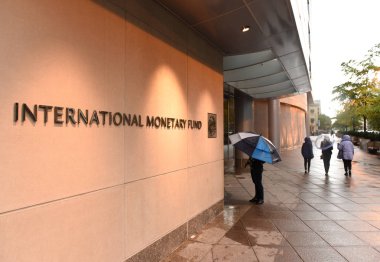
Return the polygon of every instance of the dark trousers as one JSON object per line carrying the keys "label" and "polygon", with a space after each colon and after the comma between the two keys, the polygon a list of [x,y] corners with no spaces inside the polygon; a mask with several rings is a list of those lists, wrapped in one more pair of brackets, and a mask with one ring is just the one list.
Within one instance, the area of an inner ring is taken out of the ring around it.
{"label": "dark trousers", "polygon": [[347,160],[343,159],[344,167],[345,172],[347,173],[348,171],[351,172],[352,166],[352,160]]}
{"label": "dark trousers", "polygon": [[264,200],[264,191],[262,183],[262,171],[255,171],[251,170],[251,174],[252,180],[255,186],[255,196],[254,198],[258,200]]}
{"label": "dark trousers", "polygon": [[329,170],[330,164],[331,155],[323,155],[323,160],[325,172],[327,174]]}
{"label": "dark trousers", "polygon": [[304,158],[304,165],[305,171],[310,171],[310,169],[311,159],[308,158]]}

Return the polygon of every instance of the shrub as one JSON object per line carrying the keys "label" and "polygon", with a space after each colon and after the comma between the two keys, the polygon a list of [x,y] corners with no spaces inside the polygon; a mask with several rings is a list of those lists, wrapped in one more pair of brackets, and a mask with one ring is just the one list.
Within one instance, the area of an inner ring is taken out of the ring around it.
{"label": "shrub", "polygon": [[369,139],[372,141],[380,141],[380,133],[378,132],[369,132],[351,131],[338,131],[342,134],[347,134],[353,137],[358,137],[362,138]]}

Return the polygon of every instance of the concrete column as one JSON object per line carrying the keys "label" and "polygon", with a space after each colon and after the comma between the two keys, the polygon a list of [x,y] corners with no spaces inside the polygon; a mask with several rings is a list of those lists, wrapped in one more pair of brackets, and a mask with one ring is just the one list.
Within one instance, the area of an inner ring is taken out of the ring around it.
{"label": "concrete column", "polygon": [[269,100],[268,110],[269,120],[268,124],[269,134],[269,138],[277,148],[279,151],[280,149],[280,101],[277,99],[273,99]]}
{"label": "concrete column", "polygon": [[310,128],[310,117],[308,109],[305,113],[305,124],[306,132],[306,136],[310,136],[311,135]]}
{"label": "concrete column", "polygon": [[[235,128],[236,132],[246,132],[253,131],[253,98],[238,90],[235,89],[234,101],[235,107]],[[238,150],[235,150],[235,167],[243,167],[245,163],[248,156]]]}

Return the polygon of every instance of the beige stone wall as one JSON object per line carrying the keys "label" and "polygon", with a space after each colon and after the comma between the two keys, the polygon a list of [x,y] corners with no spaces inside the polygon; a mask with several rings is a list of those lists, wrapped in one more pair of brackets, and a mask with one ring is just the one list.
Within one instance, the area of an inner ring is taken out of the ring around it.
{"label": "beige stone wall", "polygon": [[[146,247],[223,198],[223,79],[220,68],[222,60],[218,53],[151,1],[126,1],[125,11],[118,7],[98,1],[55,0],[15,1],[0,2],[0,80],[0,186],[0,261],[122,261]],[[135,114],[199,120],[204,124],[201,129],[170,129],[127,126],[54,124],[51,112],[48,123],[44,123],[42,112],[34,125],[30,120],[14,122],[13,106],[16,102],[31,105],[46,105]],[[217,113],[217,138],[207,138],[207,113]]]}
{"label": "beige stone wall", "polygon": [[254,102],[254,131],[266,137],[268,137],[269,133],[269,127],[268,116],[269,118],[268,109],[268,101],[256,100]]}
{"label": "beige stone wall", "polygon": [[280,99],[280,103],[287,104],[297,107],[298,107],[306,112],[307,112],[307,93],[303,94],[287,97]]}
{"label": "beige stone wall", "polygon": [[[280,99],[280,144],[281,150],[290,149],[301,146],[306,135],[305,119],[307,104],[307,98],[306,94],[290,97]],[[260,133],[264,136],[269,137],[269,120],[270,116],[268,110],[269,102],[264,100],[254,100],[254,128],[255,132]]]}
{"label": "beige stone wall", "polygon": [[283,99],[280,100],[281,104],[281,133],[280,137],[281,149],[292,149],[301,146],[303,142],[306,135],[306,123],[305,123],[307,108],[307,99],[306,94],[302,94],[304,95],[295,96]]}

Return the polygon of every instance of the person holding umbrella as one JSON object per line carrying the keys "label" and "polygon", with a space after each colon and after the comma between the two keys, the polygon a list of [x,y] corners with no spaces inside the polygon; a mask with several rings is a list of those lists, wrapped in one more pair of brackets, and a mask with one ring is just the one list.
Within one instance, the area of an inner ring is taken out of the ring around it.
{"label": "person holding umbrella", "polygon": [[258,205],[260,205],[264,203],[264,189],[262,183],[263,164],[266,162],[250,157],[247,162],[246,161],[245,167],[250,166],[252,180],[255,186],[255,197],[250,200],[249,201]]}
{"label": "person holding umbrella", "polygon": [[325,172],[325,176],[329,176],[328,175],[330,164],[331,156],[332,154],[333,146],[328,135],[326,135],[325,134],[324,139],[321,143],[322,156],[321,154],[321,156],[323,160]]}
{"label": "person holding umbrella", "polygon": [[250,165],[251,169],[251,175],[253,182],[255,185],[255,197],[249,201],[260,205],[264,203],[264,189],[262,183],[263,163],[269,163],[273,164],[282,161],[278,151],[271,141],[266,138],[260,134],[257,134],[249,132],[239,132],[228,136],[231,142],[231,143],[235,148],[245,153],[249,156],[249,159],[245,166]]}

